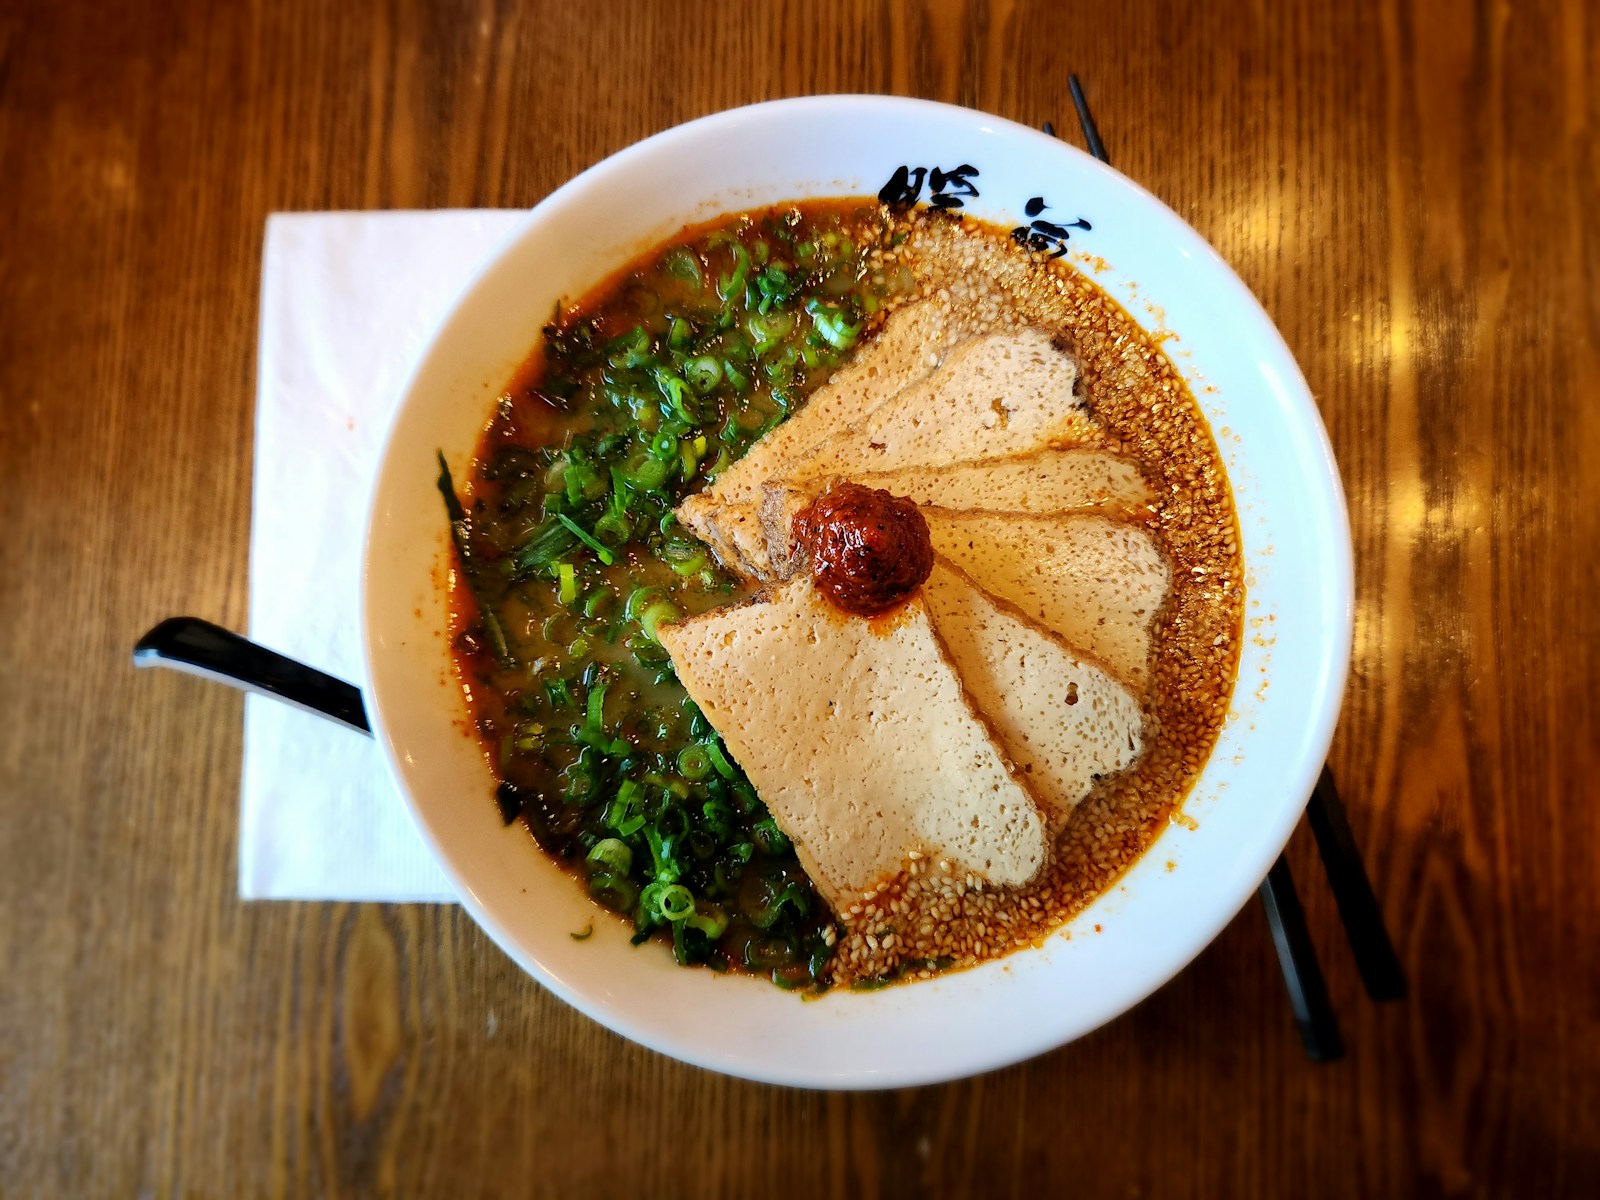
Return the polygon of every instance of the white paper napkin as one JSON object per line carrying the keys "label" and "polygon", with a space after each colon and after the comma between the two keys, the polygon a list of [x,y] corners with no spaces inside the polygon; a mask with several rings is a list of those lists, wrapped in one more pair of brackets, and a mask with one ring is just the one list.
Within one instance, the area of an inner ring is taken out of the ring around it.
{"label": "white paper napkin", "polygon": [[[358,620],[359,557],[369,485],[398,396],[425,342],[473,273],[523,215],[517,211],[276,214],[267,221],[263,261],[249,606],[251,639],[363,686]],[[449,901],[455,896],[425,848],[370,739],[265,697],[246,697],[239,874],[241,898]]]}

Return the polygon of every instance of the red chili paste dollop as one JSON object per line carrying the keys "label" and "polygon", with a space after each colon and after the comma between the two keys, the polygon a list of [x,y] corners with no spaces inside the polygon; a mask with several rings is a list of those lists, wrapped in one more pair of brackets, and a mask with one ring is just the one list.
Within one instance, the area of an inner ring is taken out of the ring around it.
{"label": "red chili paste dollop", "polygon": [[877,616],[901,604],[928,578],[934,561],[928,525],[914,502],[883,491],[843,482],[813,501],[792,519],[792,539],[808,557],[816,589],[843,611],[857,616]]}

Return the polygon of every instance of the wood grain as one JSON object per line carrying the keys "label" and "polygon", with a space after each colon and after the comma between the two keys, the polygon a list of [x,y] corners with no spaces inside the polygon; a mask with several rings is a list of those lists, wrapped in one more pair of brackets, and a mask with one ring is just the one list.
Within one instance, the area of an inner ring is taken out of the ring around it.
{"label": "wood grain", "polygon": [[[1592,1195],[1600,1182],[1600,732],[1596,719],[1600,522],[1600,21],[1586,0],[1064,5],[1039,2],[505,3],[494,0],[126,5],[17,0],[0,8],[0,930],[0,1195],[1003,1195]],[[1260,913],[1252,906],[1179,978],[1131,1014],[1061,1052],[974,1081],[883,1095],[808,1094],[721,1079],[632,1047],[536,988],[455,908],[238,903],[235,873],[240,702],[193,680],[131,671],[127,654],[140,631],[175,611],[245,627],[256,299],[264,216],[281,209],[528,205],[603,156],[668,125],[736,103],[847,89],[917,94],[1071,128],[1066,72],[1083,76],[1113,159],[1207,235],[1262,299],[1300,360],[1328,423],[1348,488],[1359,575],[1354,668],[1332,759],[1414,987],[1406,1003],[1378,1008],[1365,1001],[1304,830],[1290,848],[1350,1051],[1342,1064],[1314,1067],[1301,1056]]]}

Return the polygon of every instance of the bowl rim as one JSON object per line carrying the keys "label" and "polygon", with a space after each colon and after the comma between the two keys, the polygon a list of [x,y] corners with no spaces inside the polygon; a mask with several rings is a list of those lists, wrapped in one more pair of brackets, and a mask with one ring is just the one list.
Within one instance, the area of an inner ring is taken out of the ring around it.
{"label": "bowl rim", "polygon": [[[1253,853],[1235,864],[1224,901],[1212,906],[1187,928],[1187,952],[1163,960],[1161,968],[1131,989],[1109,989],[1065,1038],[1049,1031],[999,1057],[979,1053],[962,1062],[921,1070],[911,1067],[890,1076],[810,1078],[694,1053],[611,1010],[597,1011],[590,998],[540,966],[507,923],[478,895],[466,866],[455,859],[445,837],[411,791],[385,721],[385,697],[379,693],[374,615],[382,600],[372,592],[372,550],[377,534],[384,474],[401,416],[411,405],[429,361],[446,345],[452,319],[519,243],[553,211],[612,179],[627,176],[640,160],[774,113],[803,113],[825,121],[866,111],[880,115],[913,114],[982,124],[984,131],[1028,138],[1076,160],[1077,169],[1098,172],[1148,201],[1159,235],[1176,238],[1204,256],[1236,285],[1239,315],[1280,352],[1283,394],[1294,402],[1301,430],[1315,445],[1321,477],[1318,481],[1332,527],[1334,561],[1328,565],[1329,603],[1335,614],[1316,671],[1317,704],[1304,743],[1318,752],[1305,755],[1284,790],[1307,797],[1331,742],[1348,674],[1354,615],[1353,555],[1345,497],[1327,433],[1306,382],[1286,343],[1250,289],[1202,237],[1154,195],[1079,149],[1026,126],[973,109],[912,98],[847,93],[776,100],[718,112],[667,129],[608,156],[562,184],[531,209],[473,276],[425,345],[405,383],[374,476],[363,545],[361,579],[362,644],[372,722],[386,765],[425,842],[471,916],[510,957],[545,987],[617,1033],[674,1057],[713,1069],[768,1082],[840,1088],[905,1086],[939,1081],[1007,1065],[1071,1041],[1124,1012],[1169,981],[1194,959],[1248,902],[1297,826],[1304,805],[1278,803],[1258,832]],[[1154,842],[1118,879],[1124,880],[1155,852]],[[1003,963],[1029,951],[1018,951],[997,961]]]}

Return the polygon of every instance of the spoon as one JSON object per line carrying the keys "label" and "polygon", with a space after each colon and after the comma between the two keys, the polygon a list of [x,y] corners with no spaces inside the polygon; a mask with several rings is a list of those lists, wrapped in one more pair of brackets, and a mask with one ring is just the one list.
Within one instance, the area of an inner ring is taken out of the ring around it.
{"label": "spoon", "polygon": [[161,666],[272,697],[370,736],[371,730],[358,687],[279,654],[209,622],[193,617],[173,617],[161,622],[142,637],[134,648],[133,659],[136,667]]}

